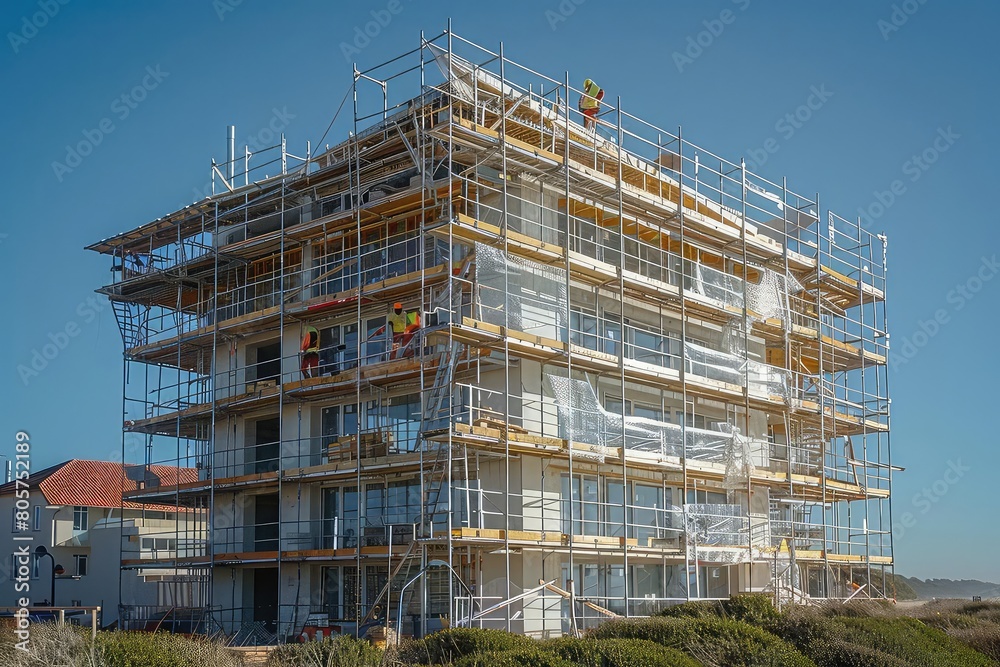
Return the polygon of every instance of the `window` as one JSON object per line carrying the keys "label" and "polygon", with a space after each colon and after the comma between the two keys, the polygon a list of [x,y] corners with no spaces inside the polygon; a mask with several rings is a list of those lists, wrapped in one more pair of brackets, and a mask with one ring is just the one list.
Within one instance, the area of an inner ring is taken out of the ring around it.
{"label": "window", "polygon": [[176,540],[172,538],[141,538],[141,549],[149,551],[173,551],[176,547]]}
{"label": "window", "polygon": [[571,311],[570,316],[570,341],[575,344],[591,350],[598,350],[598,319],[595,315],[577,311]]}
{"label": "window", "polygon": [[335,375],[355,367],[357,363],[358,349],[358,325],[356,322],[327,328],[320,330],[320,364],[319,371],[320,375]]}
{"label": "window", "polygon": [[[419,393],[398,397],[392,397],[388,399],[388,407],[384,409],[386,425],[392,436],[391,444],[399,451],[413,451],[416,446],[420,423],[421,408]],[[379,424],[370,424],[370,428],[378,428]]]}
{"label": "window", "polygon": [[656,406],[635,403],[632,412],[633,416],[640,417],[660,422],[664,421],[664,415],[662,410]]}
{"label": "window", "polygon": [[352,548],[357,546],[359,512],[358,511],[358,493],[356,487],[334,487],[323,490],[323,506],[324,548]]}
{"label": "window", "polygon": [[[695,414],[690,416],[688,427],[701,429],[707,429],[707,421],[704,415]],[[678,410],[675,413],[677,421],[680,425],[685,425],[685,412]]]}
{"label": "window", "polygon": [[421,511],[420,492],[420,481],[395,481],[388,484],[386,495],[385,520],[386,524],[410,524],[419,521]]}
{"label": "window", "polygon": [[577,475],[562,475],[562,495],[561,510],[562,532],[577,535],[601,535],[601,509],[599,493],[599,481],[597,477]]}
{"label": "window", "polygon": [[339,567],[323,567],[322,570],[323,575],[322,602],[323,607],[331,620],[345,618],[346,612],[341,609],[341,572]]}
{"label": "window", "polygon": [[324,444],[328,446],[336,443],[339,438],[358,434],[358,406],[354,403],[323,408],[321,412],[321,426]]}
{"label": "window", "polygon": [[[30,579],[39,579],[39,555],[32,552],[30,560],[31,569],[30,572]],[[12,553],[11,557],[10,576],[10,580],[13,581],[17,578],[19,565],[18,560],[18,555]]]}
{"label": "window", "polygon": [[661,529],[670,527],[670,519],[665,510],[664,491],[662,487],[642,484],[633,484],[633,505],[630,509],[630,515],[629,519],[632,529],[630,536],[634,535],[641,545],[647,543],[649,538],[663,537]]}
{"label": "window", "polygon": [[73,530],[79,532],[88,530],[88,507],[82,506],[75,506],[73,509]]}
{"label": "window", "polygon": [[727,504],[727,494],[723,492],[718,492],[708,491],[701,489],[695,490],[690,488],[687,492],[687,502],[690,504]]}
{"label": "window", "polygon": [[[39,558],[38,554],[31,553],[30,564],[31,568],[30,573],[30,579],[39,579],[39,568],[38,564]],[[17,578],[19,565],[18,560],[18,555],[12,553],[11,557],[10,580],[13,581]]]}
{"label": "window", "polygon": [[39,505],[35,505],[33,509],[33,526],[32,530],[36,532],[41,530],[41,513],[42,507]]}
{"label": "window", "polygon": [[276,378],[281,374],[281,345],[279,341],[257,345],[247,350],[247,357],[246,380],[252,381]]}
{"label": "window", "polygon": [[74,554],[75,570],[75,575],[80,576],[86,576],[88,573],[88,556],[83,554]]}

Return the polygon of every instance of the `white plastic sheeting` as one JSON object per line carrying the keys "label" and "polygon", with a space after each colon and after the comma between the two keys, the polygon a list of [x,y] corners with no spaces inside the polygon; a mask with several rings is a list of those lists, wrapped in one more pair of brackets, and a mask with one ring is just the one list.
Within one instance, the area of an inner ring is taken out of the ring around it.
{"label": "white plastic sheeting", "polygon": [[746,298],[744,299],[743,281],[740,277],[697,263],[691,262],[689,273],[685,278],[685,291],[704,297],[734,308],[743,308],[745,304],[750,314],[750,321],[776,318],[782,321],[786,328],[791,324],[789,296],[800,292],[804,288],[793,276],[781,274],[765,267],[754,267],[762,275],[759,283],[747,282],[746,287]]}
{"label": "white plastic sheeting", "polygon": [[689,547],[722,546],[747,546],[749,542],[749,522],[740,505],[736,504],[687,504],[685,509],[687,543]]}
{"label": "white plastic sheeting", "polygon": [[507,254],[502,250],[480,243],[476,243],[476,273],[479,286],[480,319],[488,323],[517,330],[555,337],[565,325],[567,302],[567,288],[564,270],[554,268]]}
{"label": "white plastic sheeting", "polygon": [[[561,427],[566,438],[581,443],[607,448],[622,446],[623,442],[626,449],[658,453],[662,456],[682,457],[706,461],[723,462],[737,450],[742,451],[743,444],[734,447],[733,442],[738,429],[727,424],[719,426],[725,430],[710,430],[691,427],[683,429],[680,425],[641,417],[625,416],[610,412],[601,406],[594,390],[588,382],[546,373],[546,379],[554,395]],[[749,457],[740,456],[738,462],[741,469],[749,462]]]}

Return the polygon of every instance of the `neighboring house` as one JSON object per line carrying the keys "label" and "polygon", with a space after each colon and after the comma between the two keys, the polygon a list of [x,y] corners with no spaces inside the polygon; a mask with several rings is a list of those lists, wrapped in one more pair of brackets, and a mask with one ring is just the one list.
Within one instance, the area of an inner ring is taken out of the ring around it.
{"label": "neighboring house", "polygon": [[[114,462],[73,459],[34,473],[28,478],[30,519],[27,526],[19,525],[15,511],[15,481],[0,486],[0,516],[10,517],[10,528],[0,525],[0,552],[12,555],[16,546],[29,544],[32,552],[43,545],[55,560],[33,554],[30,596],[32,604],[50,604],[52,566],[61,565],[65,571],[56,582],[54,603],[58,606],[102,606],[102,623],[106,625],[118,620],[120,605],[157,605],[175,595],[169,584],[174,578],[186,578],[187,570],[121,569],[122,559],[151,558],[156,551],[176,548],[176,534],[181,529],[188,535],[193,525],[200,531],[200,515],[170,506],[141,505],[122,501],[123,492],[156,485],[174,485],[198,479],[195,469],[159,465],[131,467]],[[0,606],[14,606],[19,595],[11,584],[0,587]],[[10,555],[0,574],[5,583],[14,577],[14,559]],[[19,536],[31,536],[31,542],[14,540]],[[142,481],[134,481],[134,469],[141,473]]]}

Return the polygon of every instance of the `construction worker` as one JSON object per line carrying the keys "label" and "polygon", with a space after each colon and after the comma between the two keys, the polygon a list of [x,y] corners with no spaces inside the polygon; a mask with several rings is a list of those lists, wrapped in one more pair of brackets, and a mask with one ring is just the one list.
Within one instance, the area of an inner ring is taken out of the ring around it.
{"label": "construction worker", "polygon": [[403,344],[403,340],[408,323],[408,314],[403,308],[400,302],[393,303],[393,308],[388,317],[388,322],[392,329],[393,353],[393,358],[397,349]]}
{"label": "construction worker", "polygon": [[301,346],[301,352],[302,356],[300,368],[304,379],[308,379],[315,376],[310,369],[317,369],[319,364],[320,337],[317,328],[307,324]]}
{"label": "construction worker", "polygon": [[406,312],[406,326],[400,343],[403,354],[400,356],[411,357],[414,355],[414,351],[408,347],[415,333],[420,329],[421,323],[419,311]]}
{"label": "construction worker", "polygon": [[585,117],[584,121],[586,130],[595,128],[596,122],[596,117],[600,108],[600,102],[604,96],[604,90],[589,78],[584,81],[584,88],[579,101],[579,108]]}

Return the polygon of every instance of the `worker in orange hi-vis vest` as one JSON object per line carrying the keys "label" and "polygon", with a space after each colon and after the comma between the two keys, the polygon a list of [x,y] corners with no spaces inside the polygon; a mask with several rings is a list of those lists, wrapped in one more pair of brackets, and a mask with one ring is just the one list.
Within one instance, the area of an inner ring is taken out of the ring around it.
{"label": "worker in orange hi-vis vest", "polygon": [[313,376],[311,371],[318,368],[319,362],[320,338],[318,330],[310,325],[305,326],[305,333],[302,341],[301,350],[302,356],[300,368],[304,379],[308,379]]}
{"label": "worker in orange hi-vis vest", "polygon": [[600,102],[604,96],[604,90],[589,78],[584,81],[584,89],[579,101],[579,108],[585,117],[584,121],[586,130],[595,128],[596,122],[596,117],[600,109]]}

